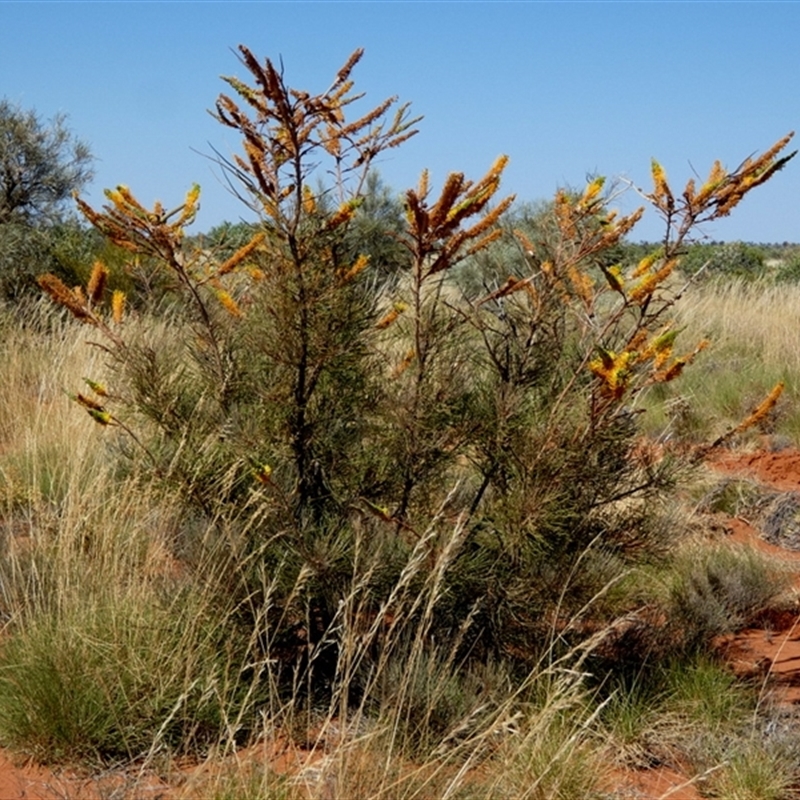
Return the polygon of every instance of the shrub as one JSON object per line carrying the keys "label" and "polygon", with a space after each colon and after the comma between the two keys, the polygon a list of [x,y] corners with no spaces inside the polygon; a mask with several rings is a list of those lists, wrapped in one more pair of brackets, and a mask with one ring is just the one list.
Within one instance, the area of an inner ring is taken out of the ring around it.
{"label": "shrub", "polygon": [[[395,248],[374,274],[357,229],[369,168],[376,156],[416,133],[406,108],[389,99],[351,122],[345,115],[354,101],[350,75],[362,52],[351,56],[328,90],[315,96],[289,88],[270,60],[261,63],[243,46],[240,55],[255,84],[226,78],[237,99],[221,94],[216,107],[219,121],[242,135],[244,154],[224,163],[261,219],[251,239],[221,261],[184,236],[197,211],[198,187],[174,211],[143,207],[126,186],[106,193],[110,202],[100,212],[78,201],[87,220],[117,246],[160,264],[182,298],[180,311],[158,335],[125,316],[122,292],[104,293],[108,269],[98,263],[84,289],[71,290],[51,274],[39,278],[44,291],[103,336],[114,380],[109,388],[92,380],[75,398],[101,426],[123,432],[138,448],[141,468],[181,491],[188,506],[218,533],[185,547],[185,557],[203,561],[191,548],[225,547],[237,573],[229,588],[247,609],[268,609],[262,645],[278,653],[293,684],[334,690],[344,656],[337,634],[343,608],[388,615],[431,582],[442,589],[404,608],[428,635],[468,653],[534,663],[557,636],[569,637],[582,613],[629,565],[661,547],[653,510],[674,476],[671,458],[643,458],[637,450],[637,399],[643,388],[675,380],[706,343],[678,351],[670,278],[693,226],[728,214],[750,189],[768,179],[793,156],[779,156],[789,137],[731,173],[716,164],[702,188],[691,181],[677,198],[655,161],[650,200],[668,224],[664,242],[627,271],[611,258],[644,211],[621,217],[608,207],[600,177],[579,192],[558,191],[548,218],[546,247],[531,240],[523,225],[511,240],[500,224],[513,199],[495,200],[507,158],[501,156],[477,182],[453,172],[435,196],[427,170],[404,196],[405,223],[391,232],[406,254],[400,265]],[[478,281],[459,290],[456,268],[502,244],[503,257],[491,285]],[[324,164],[335,175],[333,185],[312,187],[311,179]]]}
{"label": "shrub", "polygon": [[692,276],[699,275],[704,279],[717,278],[737,278],[750,280],[765,276],[765,256],[759,248],[742,242],[731,242],[722,244],[692,244],[681,260],[681,270],[686,274]]}

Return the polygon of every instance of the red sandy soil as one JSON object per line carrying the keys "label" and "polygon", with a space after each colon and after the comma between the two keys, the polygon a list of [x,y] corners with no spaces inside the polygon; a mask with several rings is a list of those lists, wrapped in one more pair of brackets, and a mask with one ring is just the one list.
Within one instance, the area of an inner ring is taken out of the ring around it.
{"label": "red sandy soil", "polygon": [[[141,775],[135,769],[111,771],[102,775],[83,776],[79,771],[56,770],[21,761],[0,748],[0,800],[106,800],[110,798],[136,798],[140,800],[192,800],[199,797],[192,789],[199,789],[209,765],[177,770],[181,777],[170,785],[153,775]],[[718,644],[736,673],[743,676],[763,678],[764,687],[770,687],[778,701],[788,704],[800,704],[800,610],[789,610],[765,616],[758,625],[723,639]],[[787,448],[776,452],[765,450],[744,454],[724,450],[709,458],[709,465],[720,473],[753,481],[777,492],[800,492],[800,450]],[[615,785],[609,788],[622,800],[702,800],[690,776],[665,768],[643,770],[618,770],[613,777]],[[748,519],[726,518],[724,522],[730,541],[749,545],[796,565],[796,587],[800,593],[800,551],[787,550],[765,541]],[[273,746],[268,752],[246,754],[245,761],[265,759],[276,772],[297,772],[303,768],[301,752],[291,754],[284,747],[279,753]]]}

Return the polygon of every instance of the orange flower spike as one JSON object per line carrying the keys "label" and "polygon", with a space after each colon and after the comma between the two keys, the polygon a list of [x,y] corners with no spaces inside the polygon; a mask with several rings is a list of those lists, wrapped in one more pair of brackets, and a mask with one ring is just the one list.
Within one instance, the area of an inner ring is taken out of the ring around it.
{"label": "orange flower spike", "polygon": [[524,232],[518,229],[514,229],[513,233],[529,257],[535,255],[535,249],[533,244]]}
{"label": "orange flower spike", "polygon": [[263,242],[266,237],[263,232],[259,232],[246,244],[238,249],[233,255],[222,264],[217,275],[221,276],[229,273],[246,258]]}
{"label": "orange flower spike", "polygon": [[[647,336],[646,330],[640,329],[629,342],[626,347],[626,351],[633,352],[638,352],[643,344],[645,343]],[[638,361],[646,356],[646,349],[645,352],[638,355]]]}
{"label": "orange flower spike", "polygon": [[126,300],[126,296],[124,292],[120,290],[115,290],[112,295],[112,299],[111,303],[112,309],[112,317],[114,322],[118,324],[122,322],[124,315]]}
{"label": "orange flower spike", "polygon": [[341,204],[339,208],[328,220],[326,227],[330,230],[348,222],[353,218],[362,201],[361,197],[356,199],[347,201]]}
{"label": "orange flower spike", "polygon": [[694,179],[689,179],[684,190],[683,195],[686,202],[690,208],[694,205],[696,196],[695,182]]}
{"label": "orange flower spike", "polygon": [[429,222],[431,229],[435,230],[446,221],[451,221],[454,217],[468,206],[471,199],[467,198],[454,207],[454,204],[464,189],[464,173],[450,173],[444,185],[439,199],[430,211]]}
{"label": "orange flower spike", "polygon": [[418,198],[423,201],[426,199],[429,189],[429,173],[427,169],[423,169],[420,178],[416,194]]}
{"label": "orange flower spike", "polygon": [[95,261],[91,275],[87,285],[87,293],[89,301],[92,305],[97,305],[101,300],[109,274],[109,270],[100,260]]}
{"label": "orange flower spike", "polygon": [[316,207],[316,203],[313,191],[312,191],[308,185],[303,185],[303,209],[306,214],[310,215],[314,214]]}
{"label": "orange flower spike", "polygon": [[217,290],[217,297],[222,305],[228,313],[235,317],[239,318],[243,316],[242,310],[232,296],[227,291],[221,290]]}
{"label": "orange flower spike", "polygon": [[503,236],[503,231],[498,229],[484,236],[466,250],[463,257],[468,257],[477,253],[487,248],[490,244]]}
{"label": "orange flower spike", "polygon": [[393,308],[387,313],[375,324],[375,328],[379,330],[383,330],[387,328],[396,321],[399,316],[409,307],[404,302],[399,302],[394,304]]}
{"label": "orange flower spike", "polygon": [[772,410],[783,392],[785,385],[783,380],[773,387],[769,394],[761,404],[741,423],[735,428],[736,432],[741,432],[755,425],[765,418]]}
{"label": "orange flower spike", "polygon": [[721,162],[717,160],[712,167],[708,178],[701,188],[696,197],[696,203],[701,204],[708,200],[711,195],[718,189],[728,176],[726,170],[722,167]]}
{"label": "orange flower spike", "polygon": [[409,349],[406,353],[401,361],[397,364],[392,373],[392,378],[399,378],[408,368],[414,361],[416,354],[414,349]]}
{"label": "orange flower spike", "polygon": [[655,290],[673,271],[678,262],[678,259],[672,259],[667,262],[656,272],[648,275],[636,286],[629,293],[629,299],[635,302],[643,303]]}
{"label": "orange flower spike", "polygon": [[591,308],[594,300],[594,283],[589,275],[578,270],[574,265],[570,265],[567,271],[567,275],[576,293],[587,308]]}
{"label": "orange flower spike", "polygon": [[541,301],[536,289],[532,286],[530,282],[526,281],[525,282],[524,290],[528,296],[532,307],[538,313],[541,308]]}
{"label": "orange flower spike", "polygon": [[103,405],[79,392],[78,394],[70,397],[80,405],[87,409],[99,411],[104,411]]}
{"label": "orange flower spike", "polygon": [[77,296],[55,275],[48,273],[37,277],[37,284],[57,303],[65,307],[79,320],[91,324],[97,324],[96,320]]}
{"label": "orange flower spike", "polygon": [[[682,372],[685,366],[691,363],[700,352],[707,348],[710,344],[708,340],[702,340],[692,353],[677,358],[667,369],[657,373],[653,377],[653,381],[658,382],[669,382],[678,377]],[[669,347],[665,352],[671,353],[673,348]]]}
{"label": "orange flower spike", "polygon": [[342,278],[344,282],[350,281],[354,278],[368,266],[371,258],[367,255],[360,254],[354,264],[345,272]]}

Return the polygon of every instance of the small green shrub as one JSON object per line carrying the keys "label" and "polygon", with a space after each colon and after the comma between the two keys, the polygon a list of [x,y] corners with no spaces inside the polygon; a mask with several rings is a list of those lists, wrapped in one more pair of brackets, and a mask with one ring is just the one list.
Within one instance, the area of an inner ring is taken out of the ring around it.
{"label": "small green shrub", "polygon": [[680,269],[689,276],[699,275],[704,279],[720,278],[725,279],[736,278],[750,280],[765,277],[765,255],[757,247],[741,242],[731,242],[722,244],[693,244],[681,258]]}
{"label": "small green shrub", "polygon": [[766,556],[753,549],[722,544],[714,547],[691,547],[677,556],[672,566],[673,572],[668,609],[669,618],[682,633],[687,643],[700,644],[718,635],[739,630],[748,624],[789,586],[790,580],[787,572]]}

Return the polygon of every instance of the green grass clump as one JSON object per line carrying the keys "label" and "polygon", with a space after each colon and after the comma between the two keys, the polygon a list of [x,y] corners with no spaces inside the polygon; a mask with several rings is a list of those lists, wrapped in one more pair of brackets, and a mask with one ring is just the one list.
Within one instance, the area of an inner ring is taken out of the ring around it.
{"label": "green grass clump", "polygon": [[86,759],[97,761],[141,759],[155,746],[176,752],[200,748],[217,740],[244,693],[237,671],[240,665],[231,651],[230,627],[210,618],[209,611],[176,601],[167,606],[138,592],[132,596],[112,596],[105,598],[72,598],[72,604],[48,613],[40,613],[18,627],[5,643],[0,654],[0,733],[6,742],[47,762]]}
{"label": "green grass clump", "polygon": [[791,580],[788,571],[774,560],[750,547],[732,546],[725,543],[713,546],[691,546],[678,553],[672,562],[667,610],[670,619],[680,631],[689,646],[703,645],[716,636],[740,630],[753,620],[789,587]]}

